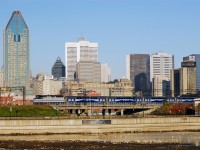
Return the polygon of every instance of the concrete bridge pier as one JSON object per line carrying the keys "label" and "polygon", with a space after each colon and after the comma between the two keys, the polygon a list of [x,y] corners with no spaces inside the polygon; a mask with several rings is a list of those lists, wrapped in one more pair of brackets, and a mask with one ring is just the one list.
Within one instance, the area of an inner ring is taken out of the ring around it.
{"label": "concrete bridge pier", "polygon": [[112,110],[110,109],[108,109],[108,114],[111,115]]}
{"label": "concrete bridge pier", "polygon": [[81,110],[79,109],[77,109],[77,115],[80,116],[81,112]]}
{"label": "concrete bridge pier", "polygon": [[72,110],[70,109],[68,109],[67,112],[71,114],[72,114]]}
{"label": "concrete bridge pier", "polygon": [[76,114],[76,110],[74,109],[73,109],[69,111],[73,114]]}
{"label": "concrete bridge pier", "polygon": [[102,116],[105,116],[105,109],[102,109]]}
{"label": "concrete bridge pier", "polygon": [[121,109],[121,116],[125,115],[124,114],[124,109]]}

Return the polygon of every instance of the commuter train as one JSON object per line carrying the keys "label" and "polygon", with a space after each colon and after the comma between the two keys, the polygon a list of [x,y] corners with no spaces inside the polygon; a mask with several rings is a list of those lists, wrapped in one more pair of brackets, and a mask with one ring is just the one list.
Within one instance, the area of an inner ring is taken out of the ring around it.
{"label": "commuter train", "polygon": [[124,97],[110,96],[112,97],[104,96],[91,97],[77,96],[68,96],[64,97],[55,98],[57,97],[51,97],[35,98],[34,100],[34,104],[36,105],[43,104],[52,105],[59,104],[57,105],[72,104],[76,104],[89,103],[108,104],[126,103],[135,104],[161,104],[165,102],[168,103],[194,103],[194,98],[190,97],[186,97],[168,98],[168,99],[164,97],[151,97],[147,98],[135,97]]}
{"label": "commuter train", "polygon": [[95,103],[143,103],[163,103],[165,101],[171,103],[177,102],[178,103],[183,103],[181,102],[188,103],[192,103],[194,102],[194,98],[183,97],[173,98],[168,98],[168,99],[164,97],[152,97],[148,98],[134,97],[117,97],[113,96],[109,97],[104,96],[92,97],[84,97],[68,96],[64,98],[66,99],[68,103],[86,103],[90,102]]}

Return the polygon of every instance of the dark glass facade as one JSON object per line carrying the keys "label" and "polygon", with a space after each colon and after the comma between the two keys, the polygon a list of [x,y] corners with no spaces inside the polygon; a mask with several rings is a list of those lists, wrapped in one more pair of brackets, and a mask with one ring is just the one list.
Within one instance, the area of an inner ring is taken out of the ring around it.
{"label": "dark glass facade", "polygon": [[134,84],[135,88],[135,92],[142,91],[143,95],[144,96],[151,95],[150,82],[150,55],[146,54],[131,54],[130,57],[130,77],[132,81]]}
{"label": "dark glass facade", "polygon": [[60,58],[58,57],[55,63],[52,68],[52,74],[54,77],[54,79],[58,79],[62,77],[65,77],[65,66],[62,62]]}

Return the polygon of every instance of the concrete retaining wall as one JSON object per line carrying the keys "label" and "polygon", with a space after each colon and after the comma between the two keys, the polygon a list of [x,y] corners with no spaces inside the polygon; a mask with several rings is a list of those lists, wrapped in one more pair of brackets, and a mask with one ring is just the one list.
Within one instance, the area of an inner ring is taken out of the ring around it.
{"label": "concrete retaining wall", "polygon": [[112,119],[112,124],[117,124],[115,125],[119,124],[121,125],[130,124],[155,124],[172,123],[200,123],[200,117],[165,117],[161,118],[139,118],[123,119]]}
{"label": "concrete retaining wall", "polygon": [[[114,125],[123,125],[142,124],[157,124],[176,123],[200,123],[200,117],[166,117],[161,118],[132,118],[114,119],[105,119],[107,120],[111,120],[111,124]],[[53,120],[0,120],[0,127],[5,126],[45,126],[69,126],[78,125],[82,125],[82,120],[84,120],[84,119],[51,119]],[[99,120],[97,119],[91,119],[92,120]],[[89,119],[85,119],[86,120],[90,120]],[[99,119],[102,120],[104,119]]]}
{"label": "concrete retaining wall", "polygon": [[[57,119],[51,120],[0,120],[0,134],[43,134],[50,133],[54,134],[59,133],[79,133],[77,134],[84,133],[97,133],[126,132],[154,132],[177,131],[186,131],[191,130],[200,131],[200,117],[170,117],[164,118],[140,118],[118,119],[111,119],[111,124],[82,124],[82,119],[69,119],[55,120]],[[94,120],[96,119],[91,119]]]}

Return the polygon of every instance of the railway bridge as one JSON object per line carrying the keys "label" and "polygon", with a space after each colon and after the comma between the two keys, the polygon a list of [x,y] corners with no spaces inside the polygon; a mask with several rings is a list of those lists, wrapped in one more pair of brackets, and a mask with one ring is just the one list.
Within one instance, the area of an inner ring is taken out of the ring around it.
{"label": "railway bridge", "polygon": [[148,110],[150,111],[155,109],[167,103],[194,103],[194,98],[186,98],[188,97],[182,98],[183,97],[177,98],[169,98],[167,99],[162,97],[158,98],[146,98],[124,97],[107,97],[103,96],[97,97],[82,97],[71,96],[67,97],[50,97],[34,99],[34,104],[37,105],[49,105],[53,107],[58,110],[65,111],[66,111],[72,114],[83,115],[110,115],[119,114],[123,115],[128,114],[132,114],[138,112],[143,112]]}
{"label": "railway bridge", "polygon": [[125,103],[115,104],[106,104],[90,103],[72,104],[66,103],[68,104],[62,105],[54,105],[56,104],[50,105],[53,107],[58,110],[65,111],[70,112],[68,113],[80,115],[82,114],[91,115],[98,114],[107,115],[118,114],[122,115],[137,112],[149,110],[153,110],[161,106],[161,104],[129,104]]}

